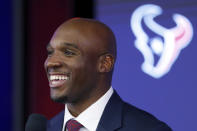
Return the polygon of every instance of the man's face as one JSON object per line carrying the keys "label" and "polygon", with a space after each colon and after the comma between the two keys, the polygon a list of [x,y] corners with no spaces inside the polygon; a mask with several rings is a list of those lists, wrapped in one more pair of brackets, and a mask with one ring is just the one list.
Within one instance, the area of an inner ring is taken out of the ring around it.
{"label": "man's face", "polygon": [[51,98],[55,101],[64,103],[67,102],[76,102],[80,99],[85,99],[89,97],[93,91],[96,84],[97,72],[97,63],[98,55],[95,51],[95,46],[89,38],[88,35],[71,28],[66,29],[58,29],[52,38],[48,46],[47,45],[48,56],[45,62],[45,67],[49,81],[50,91]]}

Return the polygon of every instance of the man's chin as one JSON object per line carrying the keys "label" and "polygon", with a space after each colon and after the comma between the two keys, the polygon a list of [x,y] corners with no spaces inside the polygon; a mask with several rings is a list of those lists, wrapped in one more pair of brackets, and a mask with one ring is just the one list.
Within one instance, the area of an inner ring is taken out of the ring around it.
{"label": "man's chin", "polygon": [[51,100],[53,100],[55,102],[65,104],[67,101],[67,97],[63,96],[65,97],[57,97],[51,96]]}

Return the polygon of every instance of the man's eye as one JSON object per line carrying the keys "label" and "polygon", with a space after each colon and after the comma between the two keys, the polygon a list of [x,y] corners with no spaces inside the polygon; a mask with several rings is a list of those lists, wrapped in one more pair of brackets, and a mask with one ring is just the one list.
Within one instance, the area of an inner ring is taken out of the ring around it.
{"label": "man's eye", "polygon": [[53,52],[54,51],[48,50],[47,51],[48,56],[51,56]]}
{"label": "man's eye", "polygon": [[75,53],[69,50],[66,50],[64,53],[65,55],[70,56],[77,55]]}

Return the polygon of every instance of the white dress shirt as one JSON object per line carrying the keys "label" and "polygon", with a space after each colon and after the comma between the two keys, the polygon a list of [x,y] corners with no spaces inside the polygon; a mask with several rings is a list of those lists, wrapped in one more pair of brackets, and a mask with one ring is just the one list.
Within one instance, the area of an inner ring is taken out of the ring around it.
{"label": "white dress shirt", "polygon": [[67,107],[67,105],[65,105],[65,111],[64,118],[64,122],[62,131],[64,131],[66,122],[71,119],[77,120],[80,124],[81,123],[84,127],[79,130],[82,131],[96,131],[96,129],[103,113],[104,109],[106,105],[113,93],[113,89],[111,86],[110,89],[100,98],[94,103],[81,113],[76,117],[72,116],[69,111]]}

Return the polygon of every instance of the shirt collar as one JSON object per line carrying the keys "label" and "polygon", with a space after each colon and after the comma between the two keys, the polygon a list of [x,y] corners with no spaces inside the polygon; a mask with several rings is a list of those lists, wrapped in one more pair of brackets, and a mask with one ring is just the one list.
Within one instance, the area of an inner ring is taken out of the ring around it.
{"label": "shirt collar", "polygon": [[97,127],[103,113],[104,109],[106,105],[113,93],[113,89],[111,86],[110,89],[100,98],[94,103],[85,110],[80,114],[76,117],[72,116],[68,110],[67,105],[65,105],[65,109],[64,122],[64,126],[68,120],[73,119],[74,119],[81,123],[84,127],[90,131],[95,131]]}

